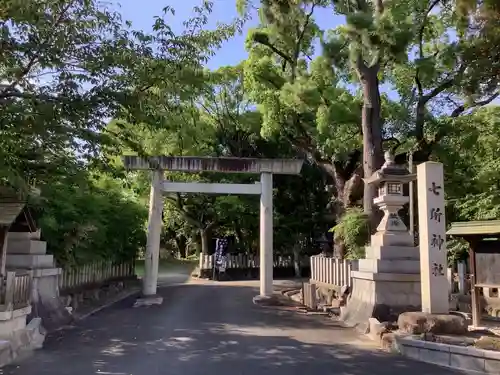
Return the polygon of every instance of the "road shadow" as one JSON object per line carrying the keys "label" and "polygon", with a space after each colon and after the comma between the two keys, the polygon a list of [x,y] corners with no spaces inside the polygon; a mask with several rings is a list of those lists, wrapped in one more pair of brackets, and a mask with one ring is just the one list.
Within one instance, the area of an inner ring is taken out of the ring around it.
{"label": "road shadow", "polygon": [[159,290],[165,300],[164,305],[145,308],[131,308],[134,300],[128,299],[88,319],[72,330],[54,334],[49,337],[44,348],[18,366],[7,366],[1,373],[5,375],[155,375],[159,374],[180,375],[214,375],[251,374],[296,375],[330,373],[341,375],[413,375],[446,375],[459,373],[372,350],[359,348],[346,343],[359,338],[357,334],[323,317],[301,315],[282,309],[264,308],[251,304],[251,297],[257,293],[256,288],[218,285],[182,285]]}

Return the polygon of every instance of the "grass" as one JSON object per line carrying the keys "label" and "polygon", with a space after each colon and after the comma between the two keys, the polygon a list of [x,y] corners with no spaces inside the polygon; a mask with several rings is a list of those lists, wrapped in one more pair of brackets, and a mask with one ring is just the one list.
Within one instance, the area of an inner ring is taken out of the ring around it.
{"label": "grass", "polygon": [[[166,274],[173,272],[180,272],[184,271],[189,272],[195,268],[198,263],[198,259],[193,257],[192,258],[182,259],[172,258],[164,259],[160,259],[159,266],[159,275]],[[136,262],[136,275],[140,277],[144,276],[144,268],[145,268],[143,259],[138,259]]]}

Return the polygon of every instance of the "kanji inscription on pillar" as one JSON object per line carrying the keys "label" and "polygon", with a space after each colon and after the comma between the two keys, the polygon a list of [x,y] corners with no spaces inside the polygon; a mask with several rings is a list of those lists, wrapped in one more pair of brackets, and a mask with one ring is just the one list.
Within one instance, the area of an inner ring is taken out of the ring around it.
{"label": "kanji inscription on pillar", "polygon": [[418,206],[419,238],[421,273],[422,307],[422,311],[437,314],[445,314],[449,312],[449,288],[446,274],[447,264],[446,233],[445,206],[443,164],[435,162],[421,163],[417,168]]}

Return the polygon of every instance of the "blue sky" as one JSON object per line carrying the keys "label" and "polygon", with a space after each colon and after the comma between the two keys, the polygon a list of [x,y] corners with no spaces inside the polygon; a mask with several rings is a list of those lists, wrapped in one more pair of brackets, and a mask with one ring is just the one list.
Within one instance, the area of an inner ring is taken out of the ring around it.
{"label": "blue sky", "polygon": [[[182,22],[191,16],[193,7],[200,5],[202,0],[145,0],[141,1],[133,0],[118,0],[120,4],[119,11],[124,19],[132,21],[134,29],[150,30],[154,21],[154,17],[162,14],[162,9],[166,6],[170,6],[174,8],[176,12],[175,16],[171,18],[172,22],[170,25],[176,31],[182,30]],[[247,56],[244,45],[247,30],[257,24],[258,20],[253,18],[245,27],[243,34],[235,37],[224,44],[224,45],[211,60],[208,64],[210,68],[216,68],[221,66],[237,64]],[[209,27],[215,27],[217,22],[230,23],[237,15],[236,4],[236,0],[212,0],[214,4],[213,11],[210,17]],[[341,17],[333,15],[331,12],[325,10],[315,12],[315,19],[322,28],[332,28],[337,26],[343,21]]]}
{"label": "blue sky", "polygon": [[[176,31],[183,31],[182,22],[192,16],[194,7],[201,4],[203,0],[143,0],[142,2],[135,0],[117,0],[119,4],[118,10],[121,14],[124,20],[132,21],[133,28],[147,31],[151,31],[155,16],[162,15],[163,8],[169,6],[175,9],[175,16],[170,16],[170,26]],[[246,58],[247,54],[245,50],[245,40],[248,29],[257,25],[258,20],[256,15],[253,19],[246,24],[242,34],[234,37],[223,45],[209,62],[207,67],[214,69],[223,66],[234,65],[240,62]],[[209,23],[207,27],[214,28],[218,22],[229,23],[238,16],[236,5],[236,0],[212,0],[213,4],[213,11],[209,19]],[[345,22],[344,18],[333,14],[330,10],[324,9],[316,9],[314,15],[315,20],[322,29],[329,29],[337,27]],[[399,98],[396,92],[386,85],[382,85],[381,90],[387,93],[392,100]],[[350,89],[355,90],[354,86],[349,85]],[[147,2],[147,6],[143,5]]]}

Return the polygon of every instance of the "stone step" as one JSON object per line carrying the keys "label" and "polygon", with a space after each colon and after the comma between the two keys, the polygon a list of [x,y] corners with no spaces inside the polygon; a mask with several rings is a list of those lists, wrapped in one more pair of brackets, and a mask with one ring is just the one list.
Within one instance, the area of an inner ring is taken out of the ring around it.
{"label": "stone step", "polygon": [[32,238],[32,233],[28,232],[9,232],[8,235],[8,240],[27,240]]}
{"label": "stone step", "polygon": [[383,260],[377,259],[358,259],[358,270],[361,272],[386,273],[420,274],[420,260],[391,259],[387,259]]}
{"label": "stone step", "polygon": [[365,247],[365,253],[367,259],[375,259],[384,260],[388,259],[415,260],[419,260],[420,255],[419,252],[419,248],[414,246],[376,246],[372,245]]}
{"label": "stone step", "polygon": [[49,254],[40,255],[28,254],[8,254],[6,261],[6,267],[11,268],[22,268],[26,269],[47,268],[54,268],[54,260],[53,255]]}
{"label": "stone step", "polygon": [[370,244],[373,246],[414,246],[414,240],[412,236],[407,232],[403,233],[384,231],[386,232],[378,232],[371,236]]}
{"label": "stone step", "polygon": [[25,254],[42,255],[46,254],[46,247],[47,245],[45,241],[25,239],[11,239],[9,234],[9,238],[7,244],[7,254]]}
{"label": "stone step", "polygon": [[39,229],[35,232],[9,232],[8,235],[9,240],[14,239],[30,239],[39,240],[41,237],[41,230]]}

